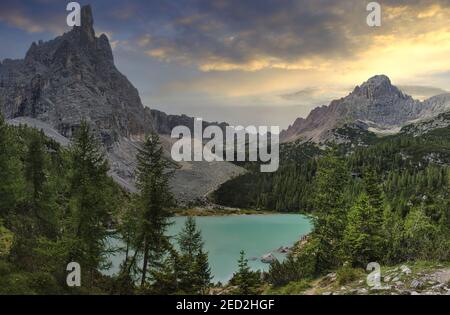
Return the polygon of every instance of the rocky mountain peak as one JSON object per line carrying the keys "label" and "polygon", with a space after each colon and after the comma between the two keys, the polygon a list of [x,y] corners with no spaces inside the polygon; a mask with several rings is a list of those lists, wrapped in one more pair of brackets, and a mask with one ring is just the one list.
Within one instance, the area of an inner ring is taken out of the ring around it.
{"label": "rocky mountain peak", "polygon": [[87,5],[82,7],[81,12],[81,26],[79,27],[75,26],[73,31],[78,31],[76,30],[80,29],[81,35],[90,43],[94,42],[95,38],[95,33],[93,25],[94,25],[94,21],[91,6]]}
{"label": "rocky mountain peak", "polygon": [[84,30],[88,31],[93,30],[94,20],[93,18],[92,9],[90,5],[85,5],[87,6],[83,6],[81,10],[81,26]]}
{"label": "rocky mountain peak", "polygon": [[110,67],[114,67],[114,60],[112,50],[107,36],[103,34],[98,38],[95,36],[94,23],[91,6],[83,6],[81,12],[81,27],[76,26],[70,31],[55,39],[48,42],[39,41],[37,45],[34,41],[26,54],[25,61],[30,65],[37,63],[47,66],[55,66],[56,63],[66,69],[72,66],[79,66],[80,64],[72,62],[76,60],[83,60],[83,64],[89,64],[94,67],[99,63],[106,64]]}
{"label": "rocky mountain peak", "polygon": [[367,80],[363,85],[382,85],[386,84],[388,85],[392,85],[390,78],[388,76],[381,74],[383,75],[376,75]]}
{"label": "rocky mountain peak", "polygon": [[397,87],[393,86],[390,79],[385,75],[377,75],[364,82],[361,86],[357,86],[352,93],[353,96],[362,97],[368,99],[373,99],[390,97],[390,96],[402,98],[407,98]]}
{"label": "rocky mountain peak", "polygon": [[331,102],[329,106],[318,107],[312,111],[306,119],[297,119],[295,123],[280,134],[282,141],[293,141],[299,139],[306,141],[310,140],[316,142],[326,142],[332,137],[333,131],[347,124],[357,124],[366,126],[365,128],[375,132],[384,133],[391,133],[414,121],[435,116],[450,109],[450,99],[446,94],[422,102],[415,100],[393,85],[388,77],[384,75],[376,75],[354,89],[352,93],[346,97]]}
{"label": "rocky mountain peak", "polygon": [[88,120],[106,145],[111,145],[121,137],[140,136],[151,130],[151,117],[145,111],[140,99],[138,92],[125,76],[120,73],[115,66],[109,39],[104,35],[95,37],[93,13],[90,6],[84,6],[81,11],[81,27],[76,26],[70,31],[48,42],[33,43],[28,51],[24,60],[19,60],[0,66],[0,110],[6,118],[25,116],[35,118],[46,122],[65,136],[70,138],[82,119]]}

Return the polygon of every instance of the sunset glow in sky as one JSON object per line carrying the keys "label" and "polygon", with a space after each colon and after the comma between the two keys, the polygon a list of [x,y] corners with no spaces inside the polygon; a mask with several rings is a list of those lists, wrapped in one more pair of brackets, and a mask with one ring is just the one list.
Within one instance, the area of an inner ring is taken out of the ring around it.
{"label": "sunset glow in sky", "polygon": [[[354,0],[156,0],[94,0],[78,2],[92,5],[97,34],[105,33],[110,39],[117,66],[139,90],[144,105],[175,114],[183,113],[209,120],[243,124],[279,125],[284,129],[299,116],[305,117],[313,107],[327,104],[333,99],[347,95],[354,87],[376,74],[387,74],[393,83],[418,98],[424,98],[450,90],[450,0],[379,0],[382,7],[382,27],[371,28],[366,23],[368,1]],[[1,0],[0,5],[0,60],[22,58],[33,41],[48,40],[67,31],[65,5],[70,1],[52,0],[36,0],[20,1]]]}

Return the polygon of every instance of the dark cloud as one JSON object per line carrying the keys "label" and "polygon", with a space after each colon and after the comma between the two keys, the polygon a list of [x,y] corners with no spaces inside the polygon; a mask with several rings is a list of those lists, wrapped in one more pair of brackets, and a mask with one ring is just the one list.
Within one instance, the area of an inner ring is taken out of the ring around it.
{"label": "dark cloud", "polygon": [[[156,1],[156,12],[166,13],[152,17],[167,27],[167,32],[159,35],[157,30],[148,30],[153,39],[149,44],[149,48],[154,49],[153,56],[168,60],[177,60],[201,64],[210,63],[221,63],[242,64],[267,60],[274,62],[294,63],[300,59],[315,57],[328,58],[345,58],[369,47],[372,35],[388,34],[401,22],[386,20],[382,28],[376,32],[366,25],[366,4],[371,1],[351,0],[340,1],[310,0],[195,0],[185,1],[171,0],[162,2]],[[386,0],[381,3],[386,7],[398,7],[407,6],[413,10],[422,10],[437,2],[443,7],[450,7],[450,1],[402,1]],[[409,15],[400,18],[411,19]],[[149,8],[153,10],[153,3]]]}
{"label": "dark cloud", "polygon": [[[354,48],[351,29],[358,29],[357,25],[365,21],[366,11],[360,0],[356,6],[349,6],[347,1],[340,4],[334,1],[264,0],[246,0],[242,1],[222,0],[213,1],[207,0],[184,1],[183,12],[174,13],[166,22],[171,26],[171,32],[162,36],[154,35],[150,47],[154,49],[163,49],[165,57],[201,63],[208,62],[226,62],[236,64],[242,64],[263,59],[273,59],[285,62],[294,62],[300,58],[319,55],[332,57],[348,55]],[[360,10],[360,21],[355,20],[354,10]]]}
{"label": "dark cloud", "polygon": [[[132,0],[128,1],[114,0],[97,0],[92,2],[95,17],[102,30],[107,30],[123,37],[133,37],[149,55],[166,61],[173,60],[196,65],[219,64],[245,65],[251,63],[264,63],[259,67],[264,68],[266,63],[278,64],[291,63],[310,58],[347,58],[369,47],[372,34],[388,34],[396,23],[392,21],[385,21],[385,25],[376,33],[365,24],[367,15],[366,6],[369,1],[355,0],[211,0]],[[26,30],[36,32],[63,29],[66,14],[65,9],[66,2],[51,0],[2,0],[0,6],[0,20]],[[431,1],[419,0],[384,0],[380,3],[385,7],[406,6],[419,10],[438,3],[443,7],[450,7],[450,0]],[[150,39],[142,45],[144,37]],[[90,1],[80,1],[82,5]],[[11,14],[15,19],[7,17]]]}

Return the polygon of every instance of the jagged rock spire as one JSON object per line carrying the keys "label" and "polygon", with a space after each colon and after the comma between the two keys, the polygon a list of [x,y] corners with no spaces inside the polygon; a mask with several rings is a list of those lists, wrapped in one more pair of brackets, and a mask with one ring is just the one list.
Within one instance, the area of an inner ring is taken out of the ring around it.
{"label": "jagged rock spire", "polygon": [[87,6],[83,6],[81,10],[81,26],[84,30],[89,31],[93,30],[94,19],[93,18],[92,9],[90,5],[85,5]]}
{"label": "jagged rock spire", "polygon": [[76,26],[74,26],[73,30],[76,31],[80,31],[82,43],[93,43],[95,40],[95,32],[93,27],[94,23],[93,15],[91,6],[90,5],[86,5],[81,8],[81,25],[80,27]]}

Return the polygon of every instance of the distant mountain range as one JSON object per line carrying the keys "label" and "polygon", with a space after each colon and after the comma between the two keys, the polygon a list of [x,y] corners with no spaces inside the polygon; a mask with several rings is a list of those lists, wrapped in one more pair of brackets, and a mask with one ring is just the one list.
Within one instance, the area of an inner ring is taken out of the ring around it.
{"label": "distant mountain range", "polygon": [[281,141],[288,142],[297,140],[310,141],[318,143],[328,141],[334,137],[334,130],[348,124],[356,124],[361,128],[381,134],[399,132],[404,126],[422,121],[429,120],[450,110],[450,93],[434,96],[422,102],[412,98],[393,85],[388,77],[384,75],[378,75],[371,78],[360,86],[358,86],[346,97],[332,101],[330,105],[319,107],[313,110],[306,119],[299,118],[286,130],[281,133]]}

